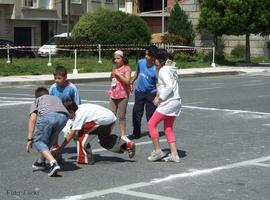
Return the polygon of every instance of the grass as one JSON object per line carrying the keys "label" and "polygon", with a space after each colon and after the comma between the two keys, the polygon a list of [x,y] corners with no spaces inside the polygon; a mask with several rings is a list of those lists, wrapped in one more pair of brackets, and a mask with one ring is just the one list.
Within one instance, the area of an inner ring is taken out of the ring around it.
{"label": "grass", "polygon": [[[52,62],[52,66],[47,66],[48,62],[48,58],[42,58],[38,57],[34,58],[13,58],[12,63],[7,65],[6,58],[0,58],[0,76],[26,75],[33,75],[52,74],[54,68],[58,65],[62,65],[66,67],[68,71],[68,73],[72,73],[74,66],[74,56],[61,56],[57,57],[52,57],[51,64]],[[94,72],[107,72],[111,71],[112,63],[110,58],[102,58],[102,64],[98,63],[98,58],[95,56],[87,56],[79,56],[77,60],[77,68],[79,73]],[[198,56],[188,57],[188,59],[180,56],[175,56],[178,68],[191,68],[210,67],[212,62],[211,58],[205,59],[200,55]],[[244,64],[244,59],[242,59],[231,57],[226,57],[226,59],[217,59],[216,63],[219,65],[223,65],[234,66]],[[129,57],[129,65],[133,71],[136,69],[136,65],[137,61],[135,57]],[[267,61],[262,57],[258,58],[252,58],[252,63],[269,62],[269,58]]]}

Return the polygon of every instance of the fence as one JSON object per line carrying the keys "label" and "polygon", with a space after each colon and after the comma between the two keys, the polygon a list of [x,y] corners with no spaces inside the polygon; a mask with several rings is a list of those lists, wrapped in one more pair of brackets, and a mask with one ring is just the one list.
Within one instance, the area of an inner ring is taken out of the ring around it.
{"label": "fence", "polygon": [[[133,45],[129,44],[94,44],[90,45],[89,44],[85,45],[54,45],[46,47],[34,46],[9,46],[11,45],[4,46],[0,46],[0,50],[6,50],[7,56],[6,63],[10,64],[11,60],[10,51],[13,50],[28,52],[32,51],[35,52],[39,52],[42,47],[44,52],[44,56],[48,56],[48,66],[52,66],[52,55],[56,54],[57,51],[64,51],[74,53],[74,66],[73,73],[76,74],[78,73],[77,66],[77,56],[78,52],[97,52],[98,56],[98,63],[102,63],[102,52],[119,50],[120,49],[124,51],[144,51],[148,45],[143,45],[137,44]],[[153,43],[159,48],[164,48],[170,53],[182,51],[212,51],[212,60],[211,67],[216,67],[215,62],[215,47],[204,47],[184,46],[172,45],[168,44],[158,43]]]}

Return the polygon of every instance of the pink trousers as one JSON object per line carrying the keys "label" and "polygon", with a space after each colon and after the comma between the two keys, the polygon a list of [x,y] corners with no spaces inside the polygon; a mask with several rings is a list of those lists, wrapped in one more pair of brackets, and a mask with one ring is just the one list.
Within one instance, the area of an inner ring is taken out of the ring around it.
{"label": "pink trousers", "polygon": [[162,121],[164,121],[164,130],[166,138],[169,144],[170,143],[176,142],[175,133],[174,135],[173,128],[172,129],[175,120],[175,116],[167,116],[160,113],[156,111],[155,111],[148,123],[148,127],[150,135],[152,139],[158,139],[159,137],[158,129],[157,128],[158,124]]}

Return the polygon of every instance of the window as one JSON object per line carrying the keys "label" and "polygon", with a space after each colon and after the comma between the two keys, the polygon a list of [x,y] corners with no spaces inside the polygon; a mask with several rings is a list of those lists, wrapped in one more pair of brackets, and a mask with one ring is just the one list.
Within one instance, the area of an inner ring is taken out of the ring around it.
{"label": "window", "polygon": [[113,0],[106,0],[106,3],[113,3]]}
{"label": "window", "polygon": [[24,5],[22,6],[27,7],[36,7],[37,5],[37,0],[24,0],[23,3],[24,1]]}
{"label": "window", "polygon": [[81,0],[71,0],[71,3],[76,4],[81,4]]}

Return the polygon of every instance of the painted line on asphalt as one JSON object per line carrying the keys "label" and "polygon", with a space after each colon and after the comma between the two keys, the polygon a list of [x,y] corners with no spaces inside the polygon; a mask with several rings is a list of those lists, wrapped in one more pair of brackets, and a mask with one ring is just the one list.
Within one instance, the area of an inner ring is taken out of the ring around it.
{"label": "painted line on asphalt", "polygon": [[[140,195],[141,199],[142,198],[156,199],[156,196],[151,196],[151,194],[145,193],[134,192],[134,193],[128,190],[135,189],[150,186],[164,182],[171,181],[176,179],[180,179],[198,176],[205,175],[224,170],[226,170],[243,167],[251,166],[257,163],[268,161],[270,160],[270,156],[265,156],[267,157],[262,157],[245,161],[230,164],[208,169],[200,170],[194,170],[190,172],[186,172],[178,174],[173,174],[168,176],[164,178],[155,178],[148,182],[142,182],[134,183],[127,185],[110,188],[87,193],[79,195],[69,196],[63,197],[65,198],[55,199],[51,199],[54,200],[80,200],[93,198],[114,193],[120,193],[124,194],[125,193],[128,195],[136,196]],[[143,196],[144,193],[147,196]],[[166,197],[169,198],[171,197]]]}
{"label": "painted line on asphalt", "polygon": [[261,86],[266,84],[261,83],[255,84],[257,83],[253,84],[247,84],[241,85],[245,87],[256,86]]}
{"label": "painted line on asphalt", "polygon": [[251,114],[266,115],[270,115],[270,113],[263,112],[259,112],[246,110],[234,110],[226,109],[214,108],[204,107],[188,106],[183,106],[184,108],[193,109],[203,110],[212,111],[217,111],[232,112],[235,114],[244,113]]}
{"label": "painted line on asphalt", "polygon": [[245,161],[231,164],[221,166],[213,168],[201,170],[193,170],[192,172],[188,172],[179,174],[176,174],[170,175],[164,178],[158,179],[154,179],[150,182],[153,183],[158,183],[168,181],[170,181],[174,179],[185,178],[197,176],[208,174],[215,172],[219,172],[218,171],[230,169],[242,167],[249,166],[253,165],[257,163],[266,161],[270,160],[270,156],[266,156],[268,157],[263,157],[255,159]]}
{"label": "painted line on asphalt", "polygon": [[7,99],[11,100],[9,99],[14,100],[12,99],[17,100],[33,100],[34,102],[35,98],[28,98],[14,97],[0,97],[0,99]]}
{"label": "painted line on asphalt", "polygon": [[164,196],[153,194],[146,193],[133,191],[127,190],[126,191],[122,191],[117,193],[128,195],[142,198],[146,198],[156,200],[183,200],[181,199],[173,198],[165,196]]}
{"label": "painted line on asphalt", "polygon": [[196,88],[191,90],[196,91],[201,91],[208,90],[219,89],[223,87],[209,87],[207,88]]}
{"label": "painted line on asphalt", "polygon": [[260,163],[256,163],[252,164],[252,165],[264,167],[269,167],[270,169],[270,164]]}
{"label": "painted line on asphalt", "polygon": [[24,102],[13,102],[0,104],[0,107],[8,106],[21,105],[26,104],[30,104],[33,102],[22,101]]}

